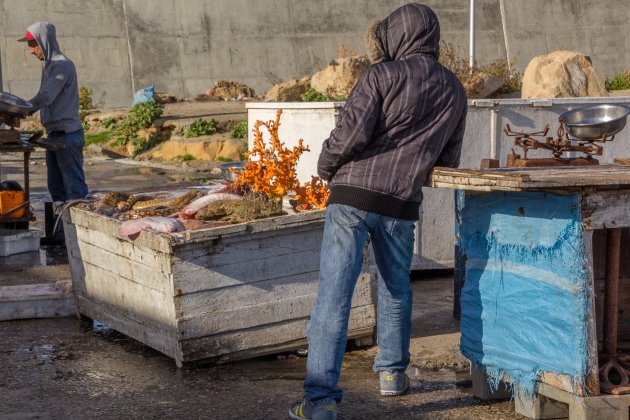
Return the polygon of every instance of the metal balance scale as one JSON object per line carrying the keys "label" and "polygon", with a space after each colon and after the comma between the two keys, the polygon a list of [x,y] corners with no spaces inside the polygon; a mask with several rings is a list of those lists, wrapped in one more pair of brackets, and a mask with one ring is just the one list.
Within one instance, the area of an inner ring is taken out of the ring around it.
{"label": "metal balance scale", "polygon": [[[630,108],[622,105],[613,105],[603,104],[584,107],[569,111],[560,115],[556,137],[548,137],[549,125],[547,124],[542,131],[526,133],[513,131],[507,123],[504,132],[507,136],[515,137],[515,147],[522,149],[522,155],[517,153],[513,150],[507,157],[507,167],[535,167],[596,165],[600,162],[592,156],[602,156],[603,147],[601,144],[614,140],[615,135],[626,126],[626,118],[630,113]],[[527,158],[528,151],[537,149],[549,150],[554,157],[548,158]],[[582,156],[572,157],[562,157],[565,152],[582,153]]]}

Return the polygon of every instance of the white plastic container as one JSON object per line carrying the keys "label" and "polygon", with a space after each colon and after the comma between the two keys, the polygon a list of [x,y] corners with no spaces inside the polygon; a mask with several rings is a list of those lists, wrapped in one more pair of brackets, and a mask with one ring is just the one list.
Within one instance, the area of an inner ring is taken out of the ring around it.
{"label": "white plastic container", "polygon": [[0,229],[0,256],[4,257],[15,254],[26,252],[37,251],[40,246],[41,231],[37,230],[22,230]]}

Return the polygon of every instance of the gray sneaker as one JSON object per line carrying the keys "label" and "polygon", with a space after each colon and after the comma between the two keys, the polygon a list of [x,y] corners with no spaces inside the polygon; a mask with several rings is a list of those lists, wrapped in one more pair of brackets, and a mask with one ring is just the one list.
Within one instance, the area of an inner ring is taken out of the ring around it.
{"label": "gray sneaker", "polygon": [[336,420],[337,416],[337,402],[334,400],[328,400],[319,404],[308,401],[302,398],[291,405],[289,411],[289,418],[296,420]]}
{"label": "gray sneaker", "polygon": [[408,376],[403,372],[389,371],[382,371],[379,373],[380,381],[380,385],[381,395],[388,396],[398,396],[403,394],[407,392],[409,388],[410,384],[410,380]]}

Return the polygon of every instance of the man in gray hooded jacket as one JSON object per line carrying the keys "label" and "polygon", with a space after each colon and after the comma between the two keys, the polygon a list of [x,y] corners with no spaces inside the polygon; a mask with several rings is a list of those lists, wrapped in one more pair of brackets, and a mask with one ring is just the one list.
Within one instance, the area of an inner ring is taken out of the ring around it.
{"label": "man in gray hooded jacket", "polygon": [[17,41],[27,42],[30,53],[43,62],[39,93],[29,101],[34,105],[30,112],[40,111],[40,119],[49,139],[65,144],[62,150],[46,151],[48,189],[54,202],[60,202],[85,197],[88,191],[83,170],[83,155],[84,133],[79,114],[79,95],[76,69],[73,63],[61,51],[57,43],[55,26],[47,22],[36,22],[28,27],[25,36]]}
{"label": "man in gray hooded jacket", "polygon": [[413,254],[414,223],[419,217],[423,186],[431,169],[436,165],[455,167],[459,164],[467,107],[466,93],[456,76],[438,62],[440,34],[439,22],[433,11],[425,5],[407,4],[394,11],[385,19],[372,25],[368,33],[368,54],[373,63],[359,79],[346,102],[339,123],[324,143],[318,162],[318,175],[329,182],[331,193],[327,207],[321,255],[319,290],[307,332],[309,346],[306,379],[304,383],[305,396],[290,407],[289,414],[292,419],[334,419],[342,392],[337,386],[347,339],[347,329],[353,292],[361,268],[364,246],[370,237],[378,272],[377,333],[378,353],[374,362],[374,370],[379,373],[381,395],[396,396],[408,391],[411,381],[405,373],[410,361],[409,351],[411,328],[412,293],[409,282],[409,270]]}

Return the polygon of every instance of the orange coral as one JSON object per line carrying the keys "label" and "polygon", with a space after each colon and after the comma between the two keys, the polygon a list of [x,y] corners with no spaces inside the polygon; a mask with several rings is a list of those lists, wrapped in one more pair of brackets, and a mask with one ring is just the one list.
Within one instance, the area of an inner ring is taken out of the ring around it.
{"label": "orange coral", "polygon": [[296,188],[296,194],[294,198],[297,204],[296,207],[299,210],[306,210],[311,209],[314,207],[320,209],[325,208],[330,192],[323,180],[318,177],[313,176],[310,182],[307,182]]}
{"label": "orange coral", "polygon": [[[306,183],[301,187],[296,175],[296,168],[297,162],[302,153],[310,149],[303,145],[302,139],[298,140],[298,145],[290,149],[284,146],[278,136],[278,132],[282,110],[278,110],[275,121],[256,121],[254,128],[253,149],[247,153],[248,162],[234,183],[243,186],[249,186],[253,191],[265,194],[272,200],[280,200],[289,192],[293,191],[297,193],[296,198],[302,211],[314,207],[323,208],[329,193],[327,188],[323,181],[317,177],[313,177],[310,183]],[[269,145],[266,146],[261,129],[262,125],[266,128],[270,136]]]}

